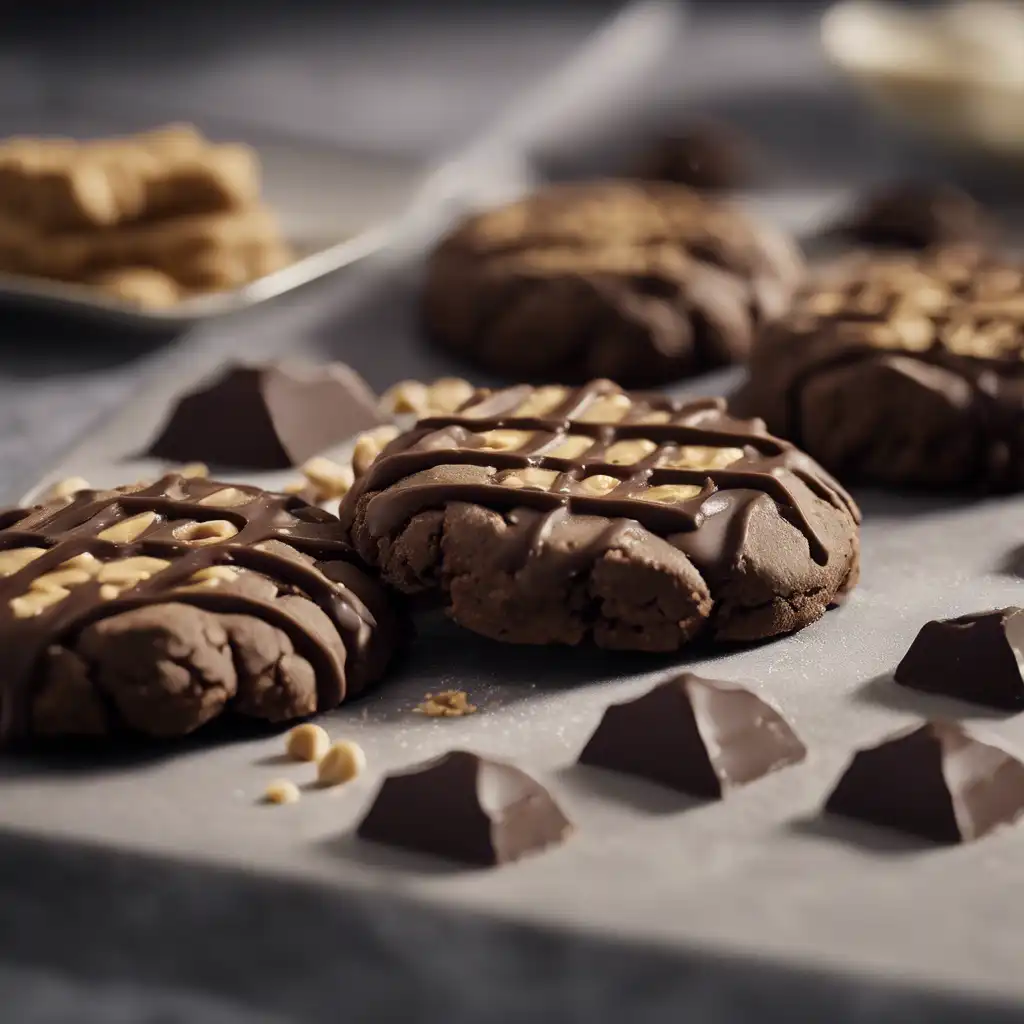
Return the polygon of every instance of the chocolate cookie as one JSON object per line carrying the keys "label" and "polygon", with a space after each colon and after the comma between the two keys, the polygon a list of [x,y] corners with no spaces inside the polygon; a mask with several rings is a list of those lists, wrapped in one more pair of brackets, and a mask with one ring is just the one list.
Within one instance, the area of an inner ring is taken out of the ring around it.
{"label": "chocolate cookie", "polygon": [[0,515],[0,644],[5,661],[0,690],[0,738],[7,741],[47,735],[104,735],[124,730],[164,737],[187,734],[217,716],[229,713],[280,722],[328,709],[376,682],[386,668],[400,631],[390,599],[365,574],[343,560],[346,552],[334,517],[291,496],[171,474],[156,482],[107,492],[86,491],[31,509],[16,510]]}
{"label": "chocolate cookie", "polygon": [[993,238],[996,233],[994,222],[984,208],[967,193],[952,185],[936,183],[899,182],[870,191],[861,198],[849,217],[840,226],[841,233],[863,245],[911,249],[925,249],[933,246],[980,242]]}
{"label": "chocolate cookie", "polygon": [[658,140],[645,155],[638,167],[636,176],[643,180],[673,182],[703,191],[716,191],[736,189],[747,183],[753,176],[754,158],[752,148],[745,138],[729,126],[719,122],[706,121],[692,125],[687,129]]}
{"label": "chocolate cookie", "polygon": [[1024,487],[1024,267],[963,247],[916,255],[854,256],[821,276],[796,302],[791,314],[767,330],[752,354],[749,383],[737,399],[737,410],[766,418],[769,428],[799,445],[844,479],[936,487],[1012,490]]}
{"label": "chocolate cookie", "polygon": [[679,185],[618,182],[554,186],[516,203],[471,217],[443,241],[430,259],[424,298],[424,323],[431,339],[491,371],[517,379],[542,379],[570,383],[607,376],[625,385],[653,385],[745,358],[758,327],[785,311],[803,268],[797,247],[781,233],[724,204]]}
{"label": "chocolate cookie", "polygon": [[339,516],[355,548],[396,590],[438,597],[457,622],[483,635],[510,642],[576,644],[590,639],[603,648],[673,651],[706,634],[721,640],[755,640],[799,629],[819,617],[856,582],[859,512],[844,491],[805,454],[766,433],[761,422],[733,420],[720,398],[685,402],[662,395],[628,394],[609,381],[597,381],[580,388],[520,386],[474,395],[456,414],[425,419],[385,448],[345,498]]}

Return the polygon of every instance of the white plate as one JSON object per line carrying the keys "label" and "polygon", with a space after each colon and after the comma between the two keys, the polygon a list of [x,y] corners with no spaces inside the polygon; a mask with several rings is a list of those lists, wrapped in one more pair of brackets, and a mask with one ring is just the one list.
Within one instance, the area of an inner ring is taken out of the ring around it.
{"label": "white plate", "polygon": [[[282,137],[269,137],[264,129],[204,122],[198,126],[212,138],[246,142],[257,150],[263,167],[263,196],[278,214],[285,235],[301,255],[297,262],[236,290],[188,299],[169,309],[145,310],[84,286],[0,273],[0,299],[20,301],[74,315],[113,320],[135,327],[157,329],[184,327],[205,319],[244,309],[325,276],[380,249],[391,236],[391,226],[404,210],[422,179],[424,169],[412,160],[343,150]],[[112,116],[0,109],[0,137],[18,134],[61,135],[82,138],[131,133],[175,120],[173,114],[135,113]]]}

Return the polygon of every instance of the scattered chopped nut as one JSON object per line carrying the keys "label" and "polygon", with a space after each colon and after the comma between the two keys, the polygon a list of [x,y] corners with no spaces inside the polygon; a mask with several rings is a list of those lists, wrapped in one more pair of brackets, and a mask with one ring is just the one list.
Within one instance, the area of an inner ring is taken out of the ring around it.
{"label": "scattered chopped nut", "polygon": [[127,518],[102,531],[97,535],[98,539],[119,543],[130,543],[138,538],[158,520],[157,512],[148,511],[143,513]]}
{"label": "scattered chopped nut", "polygon": [[414,712],[431,717],[459,717],[475,713],[478,706],[469,703],[467,692],[459,690],[445,690],[435,694],[427,693],[423,702],[414,708]]}
{"label": "scattered chopped nut", "polygon": [[202,546],[219,543],[229,539],[237,535],[238,531],[234,524],[226,520],[210,520],[198,522],[189,523],[175,529],[174,535],[177,540],[196,546]]}
{"label": "scattered chopped nut", "polygon": [[381,397],[379,405],[380,410],[388,415],[393,414],[414,413],[421,417],[427,407],[428,391],[427,385],[421,382],[413,380],[402,380],[388,388]]}
{"label": "scattered chopped nut", "polygon": [[318,763],[318,784],[326,787],[345,783],[355,778],[365,769],[366,764],[365,753],[359,745],[349,741],[341,741],[331,746]]}
{"label": "scattered chopped nut", "polygon": [[466,380],[459,378],[441,378],[429,384],[413,380],[401,380],[385,391],[380,401],[380,410],[387,415],[412,413],[421,418],[455,412],[474,395],[476,388]]}
{"label": "scattered chopped nut", "polygon": [[352,466],[356,478],[365,474],[373,462],[389,443],[401,433],[397,427],[388,425],[376,428],[361,435],[356,441],[353,449]]}
{"label": "scattered chopped nut", "polygon": [[209,468],[204,463],[198,462],[191,462],[180,467],[177,471],[178,474],[186,478],[205,478],[209,476]]}
{"label": "scattered chopped nut", "polygon": [[209,586],[216,586],[223,582],[232,582],[238,577],[239,571],[235,566],[217,565],[198,570],[192,575],[191,579],[194,583]]}
{"label": "scattered chopped nut", "polygon": [[247,504],[253,501],[252,495],[233,487],[229,487],[217,491],[201,499],[198,504],[211,507],[228,508]]}
{"label": "scattered chopped nut", "polygon": [[36,616],[52,605],[58,603],[69,595],[69,591],[59,587],[55,587],[45,590],[32,590],[27,593],[12,599],[8,604],[16,618],[28,618]]}
{"label": "scattered chopped nut", "polygon": [[46,549],[38,547],[24,547],[0,551],[0,577],[12,575],[22,569],[32,561],[46,553]]}
{"label": "scattered chopped nut", "polygon": [[316,456],[305,463],[301,469],[317,502],[343,498],[354,482],[354,475],[351,467],[342,465],[322,456]]}
{"label": "scattered chopped nut", "polygon": [[435,415],[455,412],[472,397],[476,390],[474,386],[464,379],[458,378],[442,378],[437,380],[427,388],[427,415]]}
{"label": "scattered chopped nut", "polygon": [[310,722],[296,727],[287,734],[286,741],[286,753],[292,759],[298,761],[319,763],[327,753],[331,746],[329,734],[321,727]]}
{"label": "scattered chopped nut", "polygon": [[264,799],[266,803],[277,805],[296,803],[300,798],[301,794],[296,784],[289,780],[275,780],[268,785],[264,793]]}
{"label": "scattered chopped nut", "polygon": [[89,482],[80,476],[72,476],[54,483],[42,496],[42,501],[47,502],[69,498],[82,491],[91,489]]}

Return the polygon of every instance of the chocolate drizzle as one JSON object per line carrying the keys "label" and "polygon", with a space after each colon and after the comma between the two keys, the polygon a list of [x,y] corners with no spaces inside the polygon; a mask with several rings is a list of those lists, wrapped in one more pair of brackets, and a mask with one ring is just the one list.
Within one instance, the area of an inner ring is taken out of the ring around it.
{"label": "chocolate drizzle", "polygon": [[[179,602],[214,612],[253,615],[282,630],[317,672],[318,706],[331,707],[371,682],[379,661],[370,648],[370,635],[379,623],[355,589],[345,584],[355,570],[334,571],[347,556],[335,518],[296,497],[244,486],[170,474],[151,484],[107,492],[82,491],[71,500],[4,515],[0,522],[0,553],[29,546],[46,551],[0,580],[0,646],[6,662],[0,693],[0,740],[27,734],[38,661],[47,648],[97,620],[147,605]],[[68,588],[65,596],[31,616],[19,617],[10,602],[27,593],[34,581],[84,553],[104,562],[146,555],[166,560],[170,564],[107,600],[96,577]],[[214,566],[232,566],[258,573],[314,602],[330,619],[344,642],[344,659],[283,608],[226,586],[193,587],[195,573]],[[221,542],[195,546],[179,536],[184,525],[211,520],[227,520],[238,532]],[[155,512],[158,518],[132,542],[102,539],[99,534],[119,522],[145,512]],[[231,505],[203,504],[203,500],[229,489],[237,494]]]}
{"label": "chocolate drizzle", "polygon": [[[806,539],[814,562],[825,565],[829,557],[828,543],[815,522],[812,505],[817,498],[859,520],[857,506],[840,485],[797,448],[768,434],[761,422],[731,419],[723,399],[680,400],[658,394],[632,394],[625,415],[618,422],[580,420],[593,401],[623,394],[613,382],[598,380],[576,389],[567,389],[563,400],[543,416],[515,414],[536,389],[524,386],[474,396],[456,415],[424,419],[386,449],[343,504],[342,521],[346,522],[362,494],[372,494],[366,513],[367,525],[374,536],[384,535],[423,510],[455,501],[476,503],[506,514],[528,509],[546,516],[600,516],[611,520],[619,530],[639,525],[668,538],[702,569],[715,567],[736,546],[723,544],[737,519],[742,520],[756,501],[770,499]],[[742,456],[725,468],[680,468],[662,465],[685,446],[730,447],[742,450]],[[495,475],[506,470],[545,469],[558,474],[548,489],[501,486]],[[657,447],[638,461],[625,465],[604,458],[611,445],[630,439],[650,440]],[[500,451],[488,449],[481,433],[509,429],[530,435],[520,448]],[[701,493],[674,503],[658,502],[645,497],[650,488],[665,485],[699,486]],[[596,442],[578,458],[547,455],[570,435],[592,438]],[[620,482],[606,494],[589,494],[577,486],[581,479],[594,475],[613,477]],[[605,545],[609,538],[602,532],[591,543]],[[643,422],[653,416],[669,422]]]}

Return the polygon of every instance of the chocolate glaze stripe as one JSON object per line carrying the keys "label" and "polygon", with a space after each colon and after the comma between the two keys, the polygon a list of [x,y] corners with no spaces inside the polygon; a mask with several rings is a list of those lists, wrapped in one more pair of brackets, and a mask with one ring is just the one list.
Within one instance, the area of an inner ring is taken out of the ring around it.
{"label": "chocolate glaze stripe", "polygon": [[659,444],[675,444],[681,446],[733,447],[750,446],[766,454],[776,455],[792,449],[793,445],[772,436],[739,429],[741,421],[736,421],[737,429],[712,429],[684,423],[593,423],[567,419],[553,420],[536,417],[517,417],[509,416],[470,420],[454,415],[425,418],[417,422],[414,431],[426,433],[452,428],[460,428],[471,434],[500,429],[506,429],[562,437],[569,434],[616,440],[647,439]]}
{"label": "chocolate glaze stripe", "polygon": [[[632,484],[628,490],[617,489],[606,496],[589,496],[524,488],[508,489],[511,498],[506,507],[523,506],[544,509],[563,503],[582,515],[622,514],[660,532],[696,529],[700,524],[699,511],[704,501],[715,491],[732,489],[759,490],[793,511],[797,525],[808,541],[814,560],[823,565],[827,560],[827,546],[817,532],[799,497],[781,475],[790,471],[784,458],[777,463],[751,460],[745,469],[742,460],[734,468],[697,470],[666,468],[636,472],[636,467],[607,463],[586,463],[586,472],[616,477]],[[509,470],[532,468],[555,469],[563,475],[580,472],[579,462],[517,453],[459,449],[434,449],[427,451],[408,450],[385,458],[379,458],[365,479],[365,491],[382,491],[391,485],[425,471],[447,465],[464,465]],[[448,501],[474,501],[494,507],[496,501],[506,506],[506,499],[498,496],[499,484],[483,495],[479,487],[447,482],[440,484],[406,484],[401,488],[403,499],[390,490],[373,499],[373,507],[382,499],[395,506],[389,515],[371,512],[371,528],[376,531],[394,529],[405,519],[431,505]],[[675,505],[648,501],[639,496],[649,487],[664,484],[689,484],[702,487],[701,494]],[[818,487],[818,496],[839,508],[850,508],[841,496],[824,487]],[[610,511],[614,502],[618,512]]]}
{"label": "chocolate glaze stripe", "polygon": [[[4,516],[10,526],[0,534],[0,551],[29,546],[49,549],[14,573],[0,579],[0,647],[10,652],[0,693],[0,737],[24,734],[30,710],[36,662],[47,645],[97,620],[143,605],[173,601],[256,616],[282,629],[317,669],[318,694],[328,707],[345,696],[345,672],[336,652],[318,639],[286,611],[247,595],[206,590],[175,591],[205,567],[237,564],[297,590],[322,609],[343,636],[356,637],[375,620],[357,595],[336,588],[313,566],[252,545],[275,540],[329,556],[344,548],[333,536],[321,544],[321,535],[334,521],[291,496],[271,494],[240,485],[233,489],[252,496],[252,501],[228,508],[197,504],[199,500],[230,486],[169,475],[145,489],[126,494],[87,492],[66,505],[36,509],[18,517]],[[99,581],[93,580],[68,588],[68,594],[33,617],[17,619],[10,606],[11,599],[28,591],[32,581],[84,552],[104,561],[145,555],[168,558],[172,563],[109,601],[98,601]],[[197,547],[173,536],[174,524],[205,519],[227,519],[240,531],[219,544]],[[118,543],[95,535],[139,511],[156,511],[166,518],[132,542]]]}
{"label": "chocolate glaze stripe", "polygon": [[[437,508],[454,501],[480,504],[498,511],[512,511],[517,508],[551,511],[563,507],[573,514],[622,518],[642,525],[660,535],[670,535],[698,530],[709,517],[704,505],[710,498],[735,491],[752,492],[779,500],[792,511],[796,526],[807,539],[812,558],[819,564],[828,564],[828,548],[801,506],[801,500],[776,477],[768,477],[776,486],[766,486],[762,473],[732,473],[731,486],[720,490],[712,479],[712,489],[684,502],[673,505],[643,500],[630,494],[605,496],[572,495],[529,488],[503,488],[492,483],[455,483],[450,481],[409,484],[396,491],[382,491],[370,499],[366,521],[375,535],[384,535],[426,509]],[[709,471],[716,474],[729,471]]]}

